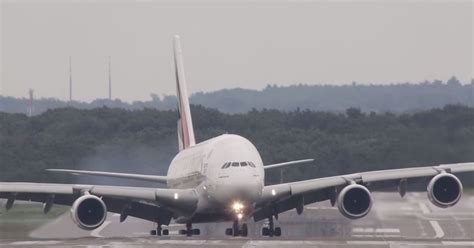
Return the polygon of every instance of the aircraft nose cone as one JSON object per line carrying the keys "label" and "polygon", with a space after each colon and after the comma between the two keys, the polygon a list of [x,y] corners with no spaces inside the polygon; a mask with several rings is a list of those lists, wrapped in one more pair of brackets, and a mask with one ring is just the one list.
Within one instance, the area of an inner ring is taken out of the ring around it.
{"label": "aircraft nose cone", "polygon": [[219,190],[217,191],[219,195],[216,195],[216,199],[220,202],[225,204],[231,202],[233,202],[237,200],[249,203],[254,203],[260,198],[263,186],[259,182],[247,180],[227,180],[218,185]]}

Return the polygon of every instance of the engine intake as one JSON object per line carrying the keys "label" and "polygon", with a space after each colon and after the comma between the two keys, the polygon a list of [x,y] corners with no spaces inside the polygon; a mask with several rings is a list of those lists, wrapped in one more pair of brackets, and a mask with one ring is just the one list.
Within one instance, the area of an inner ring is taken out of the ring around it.
{"label": "engine intake", "polygon": [[372,207],[372,199],[370,191],[364,186],[357,184],[352,184],[343,188],[339,194],[337,200],[337,204],[338,208],[342,215],[348,218],[352,219],[356,219],[364,217],[368,214]]}
{"label": "engine intake", "polygon": [[453,206],[459,201],[462,195],[463,189],[462,184],[458,178],[452,174],[446,173],[440,173],[432,178],[429,183],[427,188],[427,192],[429,200],[436,206],[441,208],[445,208]]}
{"label": "engine intake", "polygon": [[105,204],[99,197],[92,195],[85,195],[78,198],[73,204],[71,208],[71,215],[72,219],[76,224],[79,228],[86,230],[92,230],[97,228],[103,224],[106,218],[107,214],[107,209]]}

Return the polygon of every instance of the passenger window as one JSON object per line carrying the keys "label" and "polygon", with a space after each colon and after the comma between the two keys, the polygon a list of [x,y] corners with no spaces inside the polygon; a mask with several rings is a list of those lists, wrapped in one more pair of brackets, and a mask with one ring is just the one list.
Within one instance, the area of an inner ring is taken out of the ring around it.
{"label": "passenger window", "polygon": [[247,162],[241,162],[240,164],[243,168],[243,166],[247,166],[248,165]]}
{"label": "passenger window", "polygon": [[239,165],[239,163],[237,162],[233,162],[232,165],[234,167],[238,167]]}
{"label": "passenger window", "polygon": [[248,162],[251,167],[256,168],[255,164],[252,162]]}

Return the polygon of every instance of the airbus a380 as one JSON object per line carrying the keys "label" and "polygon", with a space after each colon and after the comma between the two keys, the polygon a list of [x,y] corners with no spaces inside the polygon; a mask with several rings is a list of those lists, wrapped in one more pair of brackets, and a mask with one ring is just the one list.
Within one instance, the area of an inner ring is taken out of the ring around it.
{"label": "airbus a380", "polygon": [[106,219],[108,212],[119,213],[121,223],[131,216],[151,221],[157,224],[153,234],[160,235],[168,235],[169,231],[165,228],[173,221],[187,226],[179,233],[187,236],[200,235],[200,230],[192,227],[192,223],[223,222],[233,222],[225,231],[226,235],[239,236],[248,236],[247,222],[268,219],[269,225],[261,229],[263,236],[280,236],[282,232],[281,228],[274,225],[274,220],[281,213],[295,208],[298,215],[302,213],[306,204],[329,200],[333,206],[337,206],[342,215],[351,219],[362,218],[368,214],[373,204],[371,192],[390,186],[397,186],[401,196],[405,195],[407,184],[413,181],[430,179],[427,188],[428,199],[435,205],[442,208],[453,206],[460,200],[463,189],[461,181],[453,174],[474,171],[474,163],[445,164],[430,166],[365,172],[272,185],[264,185],[265,171],[274,168],[308,162],[313,159],[293,161],[265,166],[256,147],[247,139],[239,135],[225,134],[196,144],[184,75],[179,36],[174,39],[174,57],[177,85],[178,107],[180,116],[178,123],[179,152],[172,161],[166,176],[58,169],[50,169],[50,171],[81,175],[88,175],[134,179],[167,184],[165,188],[39,183],[7,182],[0,182],[0,198],[6,199],[5,207],[8,211],[13,205],[15,200],[42,202],[44,214],[48,212],[54,204],[70,205],[72,218],[79,228],[90,230],[100,227]]}

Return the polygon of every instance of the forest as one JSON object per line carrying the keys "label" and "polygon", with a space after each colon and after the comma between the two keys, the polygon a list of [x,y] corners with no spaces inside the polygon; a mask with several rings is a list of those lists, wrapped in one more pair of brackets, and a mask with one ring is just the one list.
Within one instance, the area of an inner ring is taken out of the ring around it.
{"label": "forest", "polygon": [[[222,134],[229,133],[242,135],[255,144],[266,164],[309,158],[315,158],[315,163],[285,168],[281,174],[279,170],[269,172],[266,176],[266,182],[271,183],[321,177],[360,171],[474,161],[474,107],[451,105],[413,113],[396,114],[388,112],[364,112],[357,108],[350,108],[342,112],[315,111],[298,109],[289,111],[263,109],[259,110],[254,109],[246,113],[230,114],[193,104],[192,111],[197,142]],[[159,110],[146,108],[141,110],[129,110],[114,108],[103,107],[91,109],[61,108],[47,111],[39,115],[28,117],[24,114],[0,113],[0,181],[70,182],[81,183],[107,183],[137,186],[137,182],[130,182],[125,180],[67,176],[44,172],[48,168],[67,168],[164,175],[171,160],[177,152],[176,126],[178,115],[175,110]],[[472,184],[473,174],[468,174],[463,181]]]}

